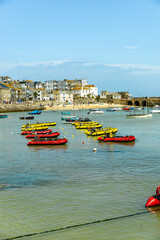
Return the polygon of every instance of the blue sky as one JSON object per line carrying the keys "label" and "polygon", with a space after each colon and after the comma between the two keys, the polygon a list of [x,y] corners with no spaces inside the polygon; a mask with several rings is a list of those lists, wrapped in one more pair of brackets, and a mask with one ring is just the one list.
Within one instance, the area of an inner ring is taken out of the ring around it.
{"label": "blue sky", "polygon": [[35,81],[55,80],[82,78],[87,78],[90,84],[95,84],[99,90],[117,91],[128,91],[135,96],[160,96],[160,0],[87,0],[4,0],[0,0],[0,14],[1,18],[0,25],[0,75],[7,75],[19,80],[28,79]]}

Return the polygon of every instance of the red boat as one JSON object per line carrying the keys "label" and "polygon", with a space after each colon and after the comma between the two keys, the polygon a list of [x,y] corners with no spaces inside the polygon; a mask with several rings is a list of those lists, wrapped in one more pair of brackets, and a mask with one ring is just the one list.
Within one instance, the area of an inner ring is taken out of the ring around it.
{"label": "red boat", "polygon": [[36,131],[32,130],[34,131],[24,131],[20,134],[22,135],[35,134],[35,133],[38,134],[45,134],[50,133],[53,131],[51,130],[40,130]]}
{"label": "red boat", "polygon": [[156,190],[156,195],[151,196],[148,200],[146,204],[146,207],[152,207],[160,205],[160,185],[159,185]]}
{"label": "red boat", "polygon": [[148,199],[148,200],[146,204],[146,207],[152,207],[160,205],[160,196],[158,195],[154,195],[152,196]]}
{"label": "red boat", "polygon": [[[38,138],[53,138],[58,136],[61,134],[58,132],[51,132],[53,133],[39,134],[38,133]],[[35,134],[30,134],[25,137],[26,138],[35,138]]]}
{"label": "red boat", "polygon": [[64,138],[65,139],[54,139],[40,140],[32,140],[26,145],[62,145],[67,143],[68,141],[68,140]]}
{"label": "red boat", "polygon": [[100,137],[97,139],[98,141],[111,142],[130,142],[135,141],[135,137],[133,136],[114,136],[112,137]]}

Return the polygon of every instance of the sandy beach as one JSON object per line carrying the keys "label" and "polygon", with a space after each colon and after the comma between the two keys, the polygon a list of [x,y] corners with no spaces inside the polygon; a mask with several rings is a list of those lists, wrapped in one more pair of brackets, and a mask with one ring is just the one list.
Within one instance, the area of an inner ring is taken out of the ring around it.
{"label": "sandy beach", "polygon": [[6,104],[1,104],[0,107],[0,113],[13,112],[21,112],[39,110],[53,111],[62,110],[79,110],[84,109],[99,108],[103,108],[118,107],[122,107],[125,105],[116,104],[100,103],[102,104],[97,103],[91,104],[74,104],[76,105],[70,104],[67,105],[61,104],[52,105],[52,102],[36,102],[34,103],[24,103]]}
{"label": "sandy beach", "polygon": [[57,110],[79,110],[84,109],[99,108],[104,108],[119,107],[124,107],[124,105],[116,104],[107,104],[109,103],[100,104],[96,103],[98,104],[85,104],[69,105],[62,105],[62,104],[57,106],[53,106],[45,105],[45,110],[54,110],[52,111]]}

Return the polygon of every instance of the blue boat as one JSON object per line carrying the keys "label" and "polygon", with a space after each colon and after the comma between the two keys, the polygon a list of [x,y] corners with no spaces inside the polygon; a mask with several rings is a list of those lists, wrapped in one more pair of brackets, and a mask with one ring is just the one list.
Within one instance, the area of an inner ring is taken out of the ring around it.
{"label": "blue boat", "polygon": [[73,116],[67,116],[65,117],[61,117],[61,120],[72,121],[80,120],[79,119],[79,117]]}
{"label": "blue boat", "polygon": [[27,113],[30,114],[34,114],[32,115],[41,114],[41,111],[37,110]]}
{"label": "blue boat", "polygon": [[8,115],[0,115],[0,118],[8,118]]}
{"label": "blue boat", "polygon": [[70,115],[70,112],[61,112],[62,115]]}

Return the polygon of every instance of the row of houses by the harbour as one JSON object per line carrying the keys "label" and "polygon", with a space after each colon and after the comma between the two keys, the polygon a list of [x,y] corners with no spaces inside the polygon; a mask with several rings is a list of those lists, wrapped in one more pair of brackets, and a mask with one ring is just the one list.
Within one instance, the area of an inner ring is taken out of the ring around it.
{"label": "row of houses by the harbour", "polygon": [[66,102],[73,102],[74,98],[85,98],[89,97],[96,98],[98,95],[98,88],[92,84],[88,84],[87,79],[83,79],[67,80],[67,79],[56,81],[58,80],[51,80],[45,81],[43,84],[41,81],[23,80],[22,81],[16,80],[12,80],[12,78],[7,76],[0,76],[0,101],[2,102],[17,101],[28,101],[35,100],[39,101],[46,100],[54,100],[57,102],[65,103]]}
{"label": "row of houses by the harbour", "polygon": [[[55,101],[58,103],[64,103],[69,102],[71,103],[77,99],[83,98],[84,99],[90,98],[94,99],[98,97],[98,88],[92,84],[88,84],[88,82],[86,78],[77,79],[73,80],[67,80],[67,79],[56,81],[58,80],[49,80],[42,83],[41,81],[23,80],[22,81],[18,80],[12,80],[12,78],[8,76],[0,76],[0,102],[4,102],[25,101],[29,101],[36,100],[34,101],[51,100]],[[109,91],[102,91],[99,97],[102,100],[106,100],[111,102],[116,99],[124,98],[124,92],[112,93],[107,92]],[[127,97],[127,93],[125,93],[125,97]]]}

